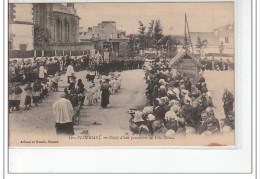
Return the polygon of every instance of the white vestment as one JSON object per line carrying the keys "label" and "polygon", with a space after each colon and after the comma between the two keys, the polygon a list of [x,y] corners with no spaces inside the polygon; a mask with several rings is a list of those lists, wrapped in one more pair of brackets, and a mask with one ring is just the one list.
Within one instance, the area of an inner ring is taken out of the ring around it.
{"label": "white vestment", "polygon": [[55,116],[56,123],[65,123],[72,122],[72,119],[74,112],[72,105],[70,101],[64,98],[59,99],[57,102],[56,101],[53,105],[53,112]]}
{"label": "white vestment", "polygon": [[44,71],[45,71],[43,66],[40,66],[39,71],[39,78],[44,78]]}
{"label": "white vestment", "polygon": [[74,73],[74,70],[72,65],[69,65],[66,72],[66,76],[72,76],[72,73]]}

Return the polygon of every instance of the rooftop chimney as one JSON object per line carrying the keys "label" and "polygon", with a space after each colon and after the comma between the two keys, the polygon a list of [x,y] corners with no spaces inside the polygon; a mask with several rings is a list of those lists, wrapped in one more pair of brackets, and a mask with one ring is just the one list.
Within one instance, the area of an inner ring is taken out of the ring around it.
{"label": "rooftop chimney", "polygon": [[88,27],[88,32],[92,32],[92,27]]}
{"label": "rooftop chimney", "polygon": [[74,10],[74,3],[67,3],[67,7],[72,7]]}

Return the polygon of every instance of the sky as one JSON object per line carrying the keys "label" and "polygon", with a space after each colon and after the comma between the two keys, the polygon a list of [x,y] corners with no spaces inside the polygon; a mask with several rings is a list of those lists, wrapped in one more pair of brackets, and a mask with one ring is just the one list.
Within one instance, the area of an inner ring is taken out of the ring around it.
{"label": "sky", "polygon": [[80,18],[80,27],[86,28],[94,26],[103,21],[116,21],[117,30],[124,30],[127,34],[138,33],[138,21],[141,20],[148,29],[150,20],[160,19],[161,23],[165,35],[184,35],[185,12],[187,15],[190,32],[210,32],[214,29],[221,26],[234,23],[234,4],[231,2],[223,2],[221,3],[75,3],[75,7]]}

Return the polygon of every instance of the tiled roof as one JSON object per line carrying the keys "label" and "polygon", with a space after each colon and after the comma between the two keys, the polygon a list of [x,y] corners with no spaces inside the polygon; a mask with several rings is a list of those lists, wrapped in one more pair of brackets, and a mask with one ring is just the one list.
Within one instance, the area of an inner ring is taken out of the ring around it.
{"label": "tiled roof", "polygon": [[128,39],[124,34],[124,32],[116,29],[112,24],[107,24],[104,26],[95,26],[87,30],[83,29],[80,29],[80,36],[79,38],[83,40],[90,40],[93,36],[93,34],[95,38],[94,39],[108,40],[109,39],[117,39],[121,40],[124,39]]}
{"label": "tiled roof", "polygon": [[197,57],[187,51],[185,51],[184,49],[182,50],[174,56],[175,57],[171,59],[169,65],[171,66],[175,64],[176,64],[176,62],[180,60],[186,55],[188,55],[190,58],[191,56],[191,58],[194,62],[194,63],[198,64],[199,62]]}

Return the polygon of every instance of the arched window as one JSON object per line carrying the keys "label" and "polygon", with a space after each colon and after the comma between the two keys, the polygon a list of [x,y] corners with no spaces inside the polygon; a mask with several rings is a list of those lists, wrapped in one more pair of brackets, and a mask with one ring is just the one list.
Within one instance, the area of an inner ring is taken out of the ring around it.
{"label": "arched window", "polygon": [[61,22],[59,18],[58,17],[55,21],[55,42],[59,42],[61,39]]}
{"label": "arched window", "polygon": [[66,42],[70,42],[70,24],[67,18],[65,20],[65,25],[64,23],[65,29],[65,40]]}

